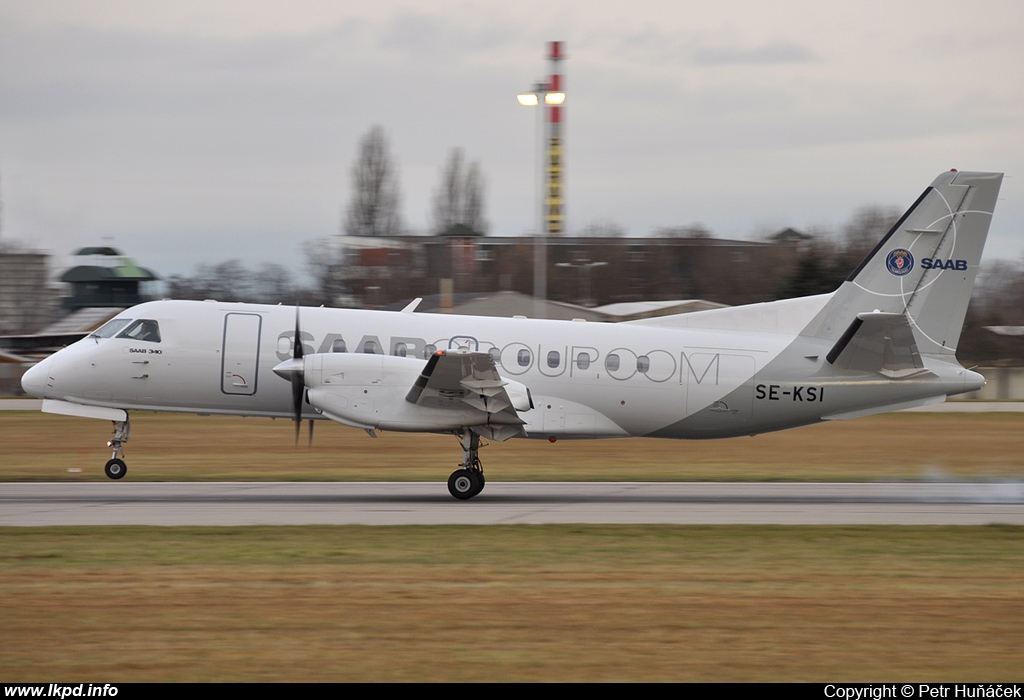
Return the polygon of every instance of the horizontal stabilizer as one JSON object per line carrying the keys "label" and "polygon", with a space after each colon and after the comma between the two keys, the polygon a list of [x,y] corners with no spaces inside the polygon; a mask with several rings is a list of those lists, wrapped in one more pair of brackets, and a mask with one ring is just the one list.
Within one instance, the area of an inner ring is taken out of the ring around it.
{"label": "horizontal stabilizer", "polygon": [[905,314],[899,313],[868,312],[859,314],[835,344],[826,357],[827,361],[837,368],[852,371],[875,372],[894,378],[905,378],[926,373],[910,323]]}
{"label": "horizontal stabilizer", "polygon": [[887,404],[845,412],[826,415],[822,416],[822,420],[828,421],[847,420],[903,410],[942,403],[947,399],[946,395],[939,395],[926,398]]}

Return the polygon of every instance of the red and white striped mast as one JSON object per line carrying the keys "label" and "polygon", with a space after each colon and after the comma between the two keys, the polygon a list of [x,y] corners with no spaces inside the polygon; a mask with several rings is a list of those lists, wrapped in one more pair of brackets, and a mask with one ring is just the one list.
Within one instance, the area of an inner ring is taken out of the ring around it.
{"label": "red and white striped mast", "polygon": [[547,132],[545,166],[545,233],[549,236],[560,236],[564,231],[565,204],[563,187],[564,165],[563,118],[563,104],[565,100],[565,90],[564,81],[559,64],[564,58],[562,41],[551,41],[549,45],[550,76],[545,91],[544,100],[547,111]]}
{"label": "red and white striped mast", "polygon": [[562,41],[549,42],[548,59],[551,65],[548,80],[538,81],[530,92],[518,94],[518,102],[525,106],[541,106],[547,109],[546,113],[541,113],[541,147],[543,159],[538,175],[541,182],[540,223],[534,242],[534,286],[535,314],[538,318],[544,316],[544,301],[547,296],[546,282],[547,262],[547,237],[560,236],[564,232],[565,208],[563,181],[564,176],[563,107],[565,100],[564,81],[559,64],[565,58]]}

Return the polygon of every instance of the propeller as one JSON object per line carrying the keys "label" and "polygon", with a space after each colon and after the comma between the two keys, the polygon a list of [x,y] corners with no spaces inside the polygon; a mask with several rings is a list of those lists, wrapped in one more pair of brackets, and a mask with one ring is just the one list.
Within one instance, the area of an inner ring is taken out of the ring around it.
{"label": "propeller", "polygon": [[304,365],[303,360],[304,352],[300,332],[300,309],[296,305],[296,313],[295,330],[293,346],[293,359],[299,366],[297,370],[291,373],[292,402],[293,416],[295,427],[295,444],[298,445],[299,434],[302,420],[302,403],[305,391],[304,376]]}
{"label": "propeller", "polygon": [[[302,419],[302,404],[305,392],[304,373],[304,364],[303,360],[304,352],[300,332],[300,311],[297,305],[292,358],[277,365],[273,370],[280,377],[290,380],[292,392],[292,414],[295,427],[295,441],[297,447]],[[310,426],[310,443],[312,436],[312,426]]]}

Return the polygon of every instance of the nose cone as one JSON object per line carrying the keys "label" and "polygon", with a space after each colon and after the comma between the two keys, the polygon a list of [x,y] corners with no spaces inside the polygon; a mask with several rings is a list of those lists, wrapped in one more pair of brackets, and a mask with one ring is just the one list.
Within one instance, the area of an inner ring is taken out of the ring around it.
{"label": "nose cone", "polygon": [[54,361],[52,356],[41,361],[27,370],[23,376],[21,382],[23,389],[27,394],[41,398],[46,398],[47,391],[52,384],[51,372]]}

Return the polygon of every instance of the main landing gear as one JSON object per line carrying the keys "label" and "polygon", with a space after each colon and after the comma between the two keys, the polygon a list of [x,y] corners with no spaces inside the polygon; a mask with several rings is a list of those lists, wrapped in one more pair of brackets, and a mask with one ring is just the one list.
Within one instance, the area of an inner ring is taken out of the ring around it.
{"label": "main landing gear", "polygon": [[463,450],[463,459],[459,469],[453,472],[448,479],[448,487],[452,496],[460,500],[467,500],[479,494],[485,486],[485,480],[481,463],[478,454],[480,443],[480,437],[476,433],[466,430],[458,434]]}
{"label": "main landing gear", "polygon": [[123,444],[129,440],[130,424],[128,420],[123,421],[112,421],[114,428],[114,433],[112,438],[108,441],[107,445],[112,448],[112,458],[105,464],[104,471],[107,477],[111,479],[116,480],[123,478],[127,472],[127,467],[125,462],[121,459],[124,455]]}

